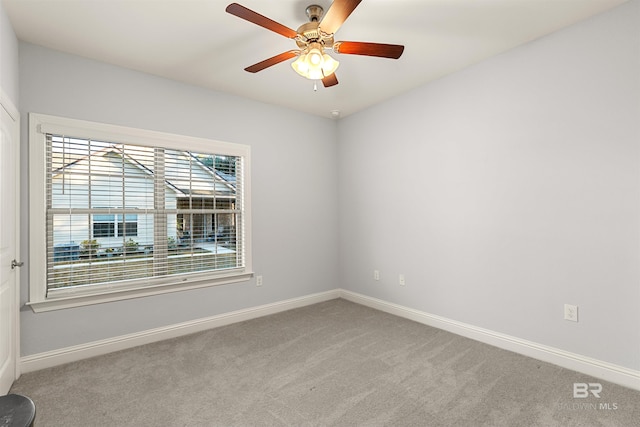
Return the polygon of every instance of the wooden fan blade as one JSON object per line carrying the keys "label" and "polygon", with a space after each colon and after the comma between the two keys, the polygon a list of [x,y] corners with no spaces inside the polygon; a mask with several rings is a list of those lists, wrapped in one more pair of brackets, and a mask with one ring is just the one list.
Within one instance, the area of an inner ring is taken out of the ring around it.
{"label": "wooden fan blade", "polygon": [[236,3],[232,3],[227,6],[226,11],[231,14],[260,26],[289,38],[293,39],[297,36],[297,32],[283,25],[245,7]]}
{"label": "wooden fan blade", "polygon": [[255,73],[282,62],[297,56],[299,52],[294,50],[288,51],[272,57],[250,66],[244,69],[248,72]]}
{"label": "wooden fan blade", "polygon": [[341,54],[351,54],[398,59],[402,54],[404,50],[404,45],[385,44],[364,42],[340,41],[334,44],[333,47],[334,52]]}
{"label": "wooden fan blade", "polygon": [[339,83],[337,78],[335,72],[327,76],[322,79],[322,82],[325,88],[327,88],[338,84]]}
{"label": "wooden fan blade", "polygon": [[334,34],[340,27],[359,4],[363,0],[334,0],[319,25],[320,29],[326,33],[330,34]]}

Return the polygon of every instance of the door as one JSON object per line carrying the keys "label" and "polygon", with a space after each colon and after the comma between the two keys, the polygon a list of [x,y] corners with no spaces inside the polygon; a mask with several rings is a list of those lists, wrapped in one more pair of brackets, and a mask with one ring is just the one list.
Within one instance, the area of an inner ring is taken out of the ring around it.
{"label": "door", "polygon": [[19,254],[19,243],[17,238],[19,227],[19,215],[17,214],[19,207],[18,191],[19,175],[19,127],[18,112],[3,94],[0,94],[0,112],[1,116],[0,125],[0,395],[6,394],[17,376],[18,332],[18,307],[19,303],[18,280],[18,268],[13,265]]}

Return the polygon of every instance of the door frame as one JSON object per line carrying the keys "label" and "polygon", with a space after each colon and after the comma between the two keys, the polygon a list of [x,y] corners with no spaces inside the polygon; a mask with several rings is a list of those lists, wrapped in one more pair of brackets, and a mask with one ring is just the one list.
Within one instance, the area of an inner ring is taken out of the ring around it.
{"label": "door frame", "polygon": [[[21,257],[20,235],[21,237],[20,208],[22,201],[21,193],[20,189],[21,185],[20,170],[21,151],[20,126],[20,115],[19,111],[5,91],[0,86],[0,108],[4,109],[13,120],[13,136],[16,138],[17,144],[15,168],[15,189],[16,193],[15,216],[16,229],[15,242],[15,257],[19,262]],[[21,279],[20,268],[15,268],[15,283],[14,296],[15,300],[14,304],[14,326],[12,335],[15,365],[13,382],[21,376],[20,355],[20,311]]]}

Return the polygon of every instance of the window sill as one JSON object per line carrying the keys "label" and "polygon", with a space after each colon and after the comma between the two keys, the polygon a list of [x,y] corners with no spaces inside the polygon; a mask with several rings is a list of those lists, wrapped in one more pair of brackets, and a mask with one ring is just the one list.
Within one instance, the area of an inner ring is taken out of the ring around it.
{"label": "window sill", "polygon": [[174,292],[247,281],[253,277],[253,272],[243,273],[196,282],[172,284],[165,284],[153,286],[103,291],[99,293],[72,295],[62,297],[51,298],[41,301],[33,301],[25,303],[36,313],[45,312],[84,306],[150,296],[164,294]]}

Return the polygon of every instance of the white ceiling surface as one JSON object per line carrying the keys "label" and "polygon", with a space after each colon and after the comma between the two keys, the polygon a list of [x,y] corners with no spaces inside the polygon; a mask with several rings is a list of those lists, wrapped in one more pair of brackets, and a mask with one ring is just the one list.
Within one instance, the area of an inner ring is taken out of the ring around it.
{"label": "white ceiling surface", "polygon": [[[338,109],[343,117],[438,78],[597,14],[623,3],[627,0],[364,0],[336,33],[335,40],[376,42],[406,45],[403,56],[397,60],[328,53],[340,61],[337,86],[325,89],[320,83],[316,92],[311,81],[297,75],[286,61],[255,74],[245,72],[243,68],[275,55],[296,48],[294,41],[225,12],[230,0],[2,0],[18,38],[23,41],[199,86],[331,118],[331,111]],[[304,11],[309,4],[319,4],[328,10],[331,0],[239,0],[240,4],[295,30],[308,20]]]}

